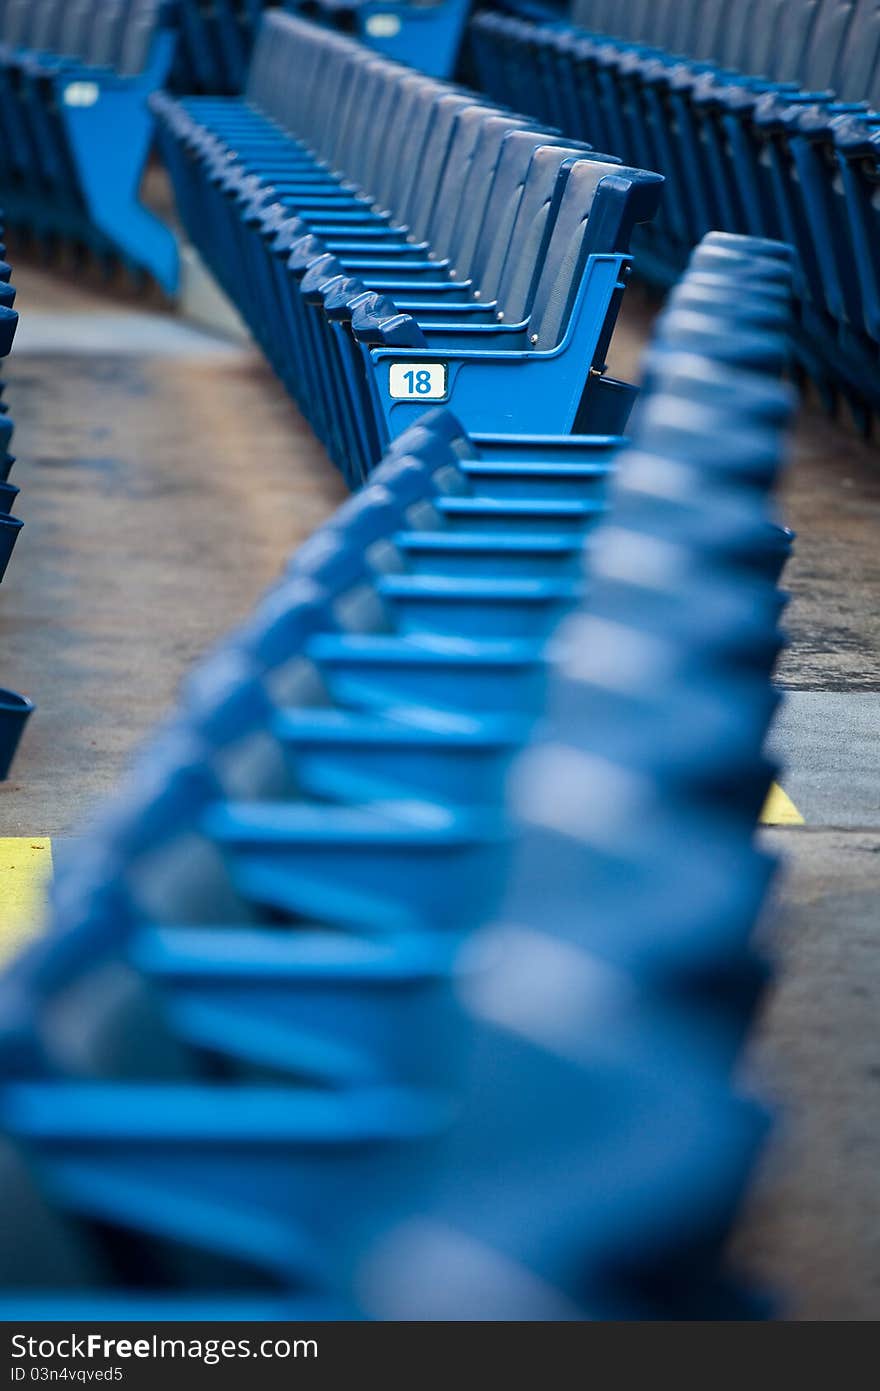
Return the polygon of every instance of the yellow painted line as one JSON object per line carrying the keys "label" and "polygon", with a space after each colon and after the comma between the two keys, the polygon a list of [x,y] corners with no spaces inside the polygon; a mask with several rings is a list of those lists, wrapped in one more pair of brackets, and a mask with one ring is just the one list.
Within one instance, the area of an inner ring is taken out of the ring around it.
{"label": "yellow painted line", "polygon": [[782,826],[805,825],[805,820],[793,802],[781,787],[775,781],[771,787],[760,818],[760,824],[771,826]]}
{"label": "yellow painted line", "polygon": [[0,838],[0,963],[10,959],[42,926],[49,882],[52,874],[52,854],[51,839],[44,837],[25,838]]}

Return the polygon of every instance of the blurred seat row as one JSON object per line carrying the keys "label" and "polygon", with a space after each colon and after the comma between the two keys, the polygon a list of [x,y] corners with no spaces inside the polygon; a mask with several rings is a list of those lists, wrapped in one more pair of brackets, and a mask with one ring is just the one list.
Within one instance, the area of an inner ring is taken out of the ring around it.
{"label": "blurred seat row", "polygon": [[278,373],[350,481],[362,481],[387,446],[432,401],[446,402],[470,432],[500,427],[516,433],[620,432],[632,393],[604,376],[605,355],[629,269],[628,245],[634,225],[654,214],[662,182],[658,175],[625,166],[464,91],[388,61],[343,35],[290,15],[273,13],[263,23],[244,101],[152,99],[160,118],[160,141],[187,232],[245,319]]}
{"label": "blurred seat row", "polygon": [[[10,448],[15,425],[9,414],[9,406],[3,398],[5,385],[0,379],[0,581],[2,583],[23,523],[11,513],[20,489],[8,480],[15,460]],[[30,701],[12,691],[0,688],[0,782],[7,777],[25,725],[33,709]],[[8,356],[12,349],[19,316],[14,307],[15,291],[11,283],[11,268],[5,260],[0,259],[0,360]],[[0,258],[5,257],[6,247],[0,241]],[[3,234],[3,216],[0,212],[0,239]]]}
{"label": "blurred seat row", "polygon": [[[140,191],[154,130],[146,99],[157,89],[206,94],[235,94],[243,90],[257,31],[273,0],[0,0],[0,174],[9,222],[26,229],[48,250],[61,240],[112,268],[119,265],[137,278],[151,276],[170,295],[178,288],[178,250],[171,230],[140,201]],[[323,23],[350,30],[387,55],[446,77],[453,71],[469,8],[468,0],[443,0],[431,5],[368,3],[357,5],[310,4],[310,9]]]}
{"label": "blurred seat row", "polygon": [[243,91],[254,42],[264,13],[275,6],[312,19],[357,38],[374,50],[432,76],[447,78],[453,76],[471,7],[471,0],[172,0],[168,18],[178,32],[178,47],[169,85],[177,93],[229,95]]}
{"label": "blurred seat row", "polygon": [[648,1318],[754,1316],[766,1306],[723,1270],[723,1244],[767,1126],[762,1108],[736,1094],[731,1076],[766,971],[749,938],[774,866],[753,844],[754,823],[773,771],[763,757],[783,601],[777,583],[790,544],[771,507],[793,400],[778,378],[789,338],[791,263],[784,246],[721,236],[706,240],[658,323],[630,438],[470,435],[448,409],[433,409],[399,434],[368,482],[301,549],[254,613],[187,680],[177,709],[144,752],[122,792],[60,862],[48,932],[0,980],[0,1312],[5,1317]]}
{"label": "blurred seat row", "polygon": [[166,24],[163,0],[0,0],[0,175],[8,222],[24,228],[49,248],[60,239],[108,264],[121,262],[131,273],[153,276],[168,293],[177,285],[177,248],[173,232],[139,201],[140,186],[153,137],[153,120],[146,104],[149,93],[166,82],[175,53],[176,32]]}
{"label": "blurred seat row", "polygon": [[880,406],[880,3],[870,0],[756,0],[731,8],[720,0],[667,4],[583,0],[573,8],[574,25],[560,21],[535,22],[485,11],[472,24],[473,55],[483,89],[497,100],[513,102],[577,138],[588,139],[630,161],[662,172],[667,180],[660,218],[641,233],[637,244],[639,272],[665,287],[675,280],[694,245],[710,228],[785,240],[797,249],[796,286],[799,305],[798,359],[833,408],[843,393],[863,426]]}

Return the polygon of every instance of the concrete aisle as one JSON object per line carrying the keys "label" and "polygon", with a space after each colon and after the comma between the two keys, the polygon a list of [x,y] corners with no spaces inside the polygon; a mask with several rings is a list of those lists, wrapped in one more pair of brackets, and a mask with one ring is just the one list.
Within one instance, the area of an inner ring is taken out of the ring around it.
{"label": "concrete aisle", "polygon": [[[0,681],[33,693],[40,703],[12,782],[0,788],[0,837],[66,834],[114,783],[132,747],[168,707],[177,682],[195,657],[249,607],[292,549],[344,494],[325,458],[256,353],[114,301],[16,264],[23,327],[9,371],[25,529],[0,597]],[[799,532],[796,556],[788,572],[790,645],[778,677],[792,693],[772,738],[787,767],[782,782],[807,824],[763,834],[788,865],[763,929],[781,967],[749,1064],[748,1084],[785,1102],[785,1116],[734,1246],[736,1262],[785,1294],[784,1312],[800,1318],[870,1318],[880,1314],[880,1038],[880,804],[880,615],[877,544],[880,515],[880,454],[806,411],[786,492],[786,518]],[[635,295],[615,342],[613,370],[632,376],[652,313]]]}
{"label": "concrete aisle", "polygon": [[777,673],[786,695],[770,744],[785,766],[783,785],[805,820],[805,826],[764,833],[766,842],[785,862],[784,877],[763,929],[769,947],[778,957],[780,971],[751,1060],[755,1076],[765,1079],[783,1107],[782,1123],[742,1233],[739,1251],[769,1280],[790,1293],[789,1313],[807,1319],[875,1319],[880,1317],[880,824],[880,451],[840,434],[820,413],[807,410],[801,421],[785,498],[786,519],[798,532],[795,555],[785,579],[792,597],[786,621],[791,643]]}

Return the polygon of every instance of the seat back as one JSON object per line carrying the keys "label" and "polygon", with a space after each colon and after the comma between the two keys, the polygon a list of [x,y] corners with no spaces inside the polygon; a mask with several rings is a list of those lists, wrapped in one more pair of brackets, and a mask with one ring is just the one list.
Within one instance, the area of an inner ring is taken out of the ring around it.
{"label": "seat back", "polygon": [[417,189],[435,191],[445,159],[455,112],[467,103],[467,98],[451,92],[443,84],[424,79],[419,75],[406,73],[399,81],[404,90],[403,99],[392,113],[384,153],[377,146],[370,186],[380,206],[389,210],[411,225],[412,216],[423,212],[418,203]]}
{"label": "seat back", "polygon": [[[390,69],[384,60],[362,62],[343,76],[343,83],[347,78],[351,92],[351,98],[347,108],[348,127],[339,140],[331,144],[334,167],[339,170],[364,170],[370,168],[373,150],[381,144],[390,123],[406,99],[407,85],[402,82],[395,84],[389,80]],[[364,122],[361,112],[366,109],[375,112],[375,122]]]}
{"label": "seat back", "polygon": [[840,57],[853,16],[855,0],[825,0],[818,8],[812,28],[810,44],[805,53],[803,70],[796,78],[805,89],[818,91],[830,88],[839,68]]}
{"label": "seat back", "polygon": [[66,0],[63,10],[62,24],[59,31],[58,52],[76,58],[85,58],[88,52],[94,7],[91,0]]}
{"label": "seat back", "polygon": [[406,199],[402,206],[402,220],[409,225],[416,240],[429,239],[434,243],[435,213],[449,221],[449,210],[443,208],[443,199],[460,197],[462,184],[466,177],[473,149],[473,125],[496,110],[463,93],[448,93],[437,101],[433,123],[423,148],[423,156],[417,168]]}
{"label": "seat back", "polygon": [[874,108],[880,108],[880,0],[857,0],[847,35],[841,49],[837,68],[833,80],[834,90],[846,100],[858,101],[865,100]]}
{"label": "seat back", "polygon": [[795,81],[808,90],[833,89],[843,100],[874,100],[879,84],[877,50],[877,0],[742,0],[735,6],[724,0],[628,0],[628,4],[607,0],[576,0],[571,17],[577,26],[618,39],[651,46],[695,60],[713,62],[727,69],[782,82]]}
{"label": "seat back", "polygon": [[80,60],[92,66],[110,68],[122,75],[136,75],[143,70],[149,55],[151,41],[161,16],[163,0],[6,0],[0,12],[0,39],[9,45]]}
{"label": "seat back", "polygon": [[480,214],[505,134],[514,130],[531,128],[525,119],[507,116],[486,106],[469,105],[457,114],[455,140],[450,150],[433,210],[431,236],[433,246],[438,255],[449,258],[460,274],[468,274],[456,252],[461,239],[458,234],[461,222],[469,225],[480,220]]}
{"label": "seat back", "polygon": [[88,62],[92,65],[102,67],[113,67],[120,51],[128,21],[130,8],[128,0],[109,0],[106,4],[93,8],[93,15],[90,27],[87,55]]}
{"label": "seat back", "polygon": [[633,230],[637,223],[650,218],[656,210],[663,181],[659,176],[595,160],[577,160],[568,174],[558,213],[552,226],[543,255],[530,318],[530,330],[534,346],[546,350],[560,342],[569,320],[589,256],[604,253],[624,253],[628,250]]}
{"label": "seat back", "polygon": [[[485,295],[498,301],[499,311],[508,322],[519,322],[528,315],[542,264],[542,255],[560,205],[567,176],[581,152],[575,148],[562,145],[543,145],[533,151],[509,233],[504,219],[485,273]],[[500,244],[506,232],[506,245]]]}
{"label": "seat back", "polygon": [[3,38],[5,42],[14,46],[26,44],[28,31],[33,15],[31,0],[7,0],[7,6],[3,19],[4,25]]}
{"label": "seat back", "polygon": [[[793,8],[786,0],[763,0],[760,16],[745,31],[740,59],[742,70],[748,74],[768,76],[772,75],[782,81],[789,80],[781,74],[781,59],[780,38],[786,13]],[[809,18],[809,12],[802,6],[796,6],[803,18]]]}
{"label": "seat back", "polygon": [[43,0],[35,8],[31,29],[28,35],[28,43],[35,49],[41,51],[57,49],[65,0]]}

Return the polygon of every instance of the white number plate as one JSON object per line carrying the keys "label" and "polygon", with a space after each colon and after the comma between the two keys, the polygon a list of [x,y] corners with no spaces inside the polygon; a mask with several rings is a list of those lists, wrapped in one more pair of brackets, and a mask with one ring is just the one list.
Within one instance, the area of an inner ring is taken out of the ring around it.
{"label": "white number plate", "polygon": [[445,399],[447,392],[447,381],[448,371],[446,363],[429,363],[405,362],[390,364],[389,392],[392,399],[397,400],[427,401]]}
{"label": "white number plate", "polygon": [[402,21],[395,13],[376,13],[367,17],[365,24],[366,31],[371,37],[380,38],[393,38],[401,31]]}
{"label": "white number plate", "polygon": [[100,97],[100,87],[95,83],[88,81],[74,81],[65,88],[63,94],[63,101],[68,106],[86,108],[95,105]]}

